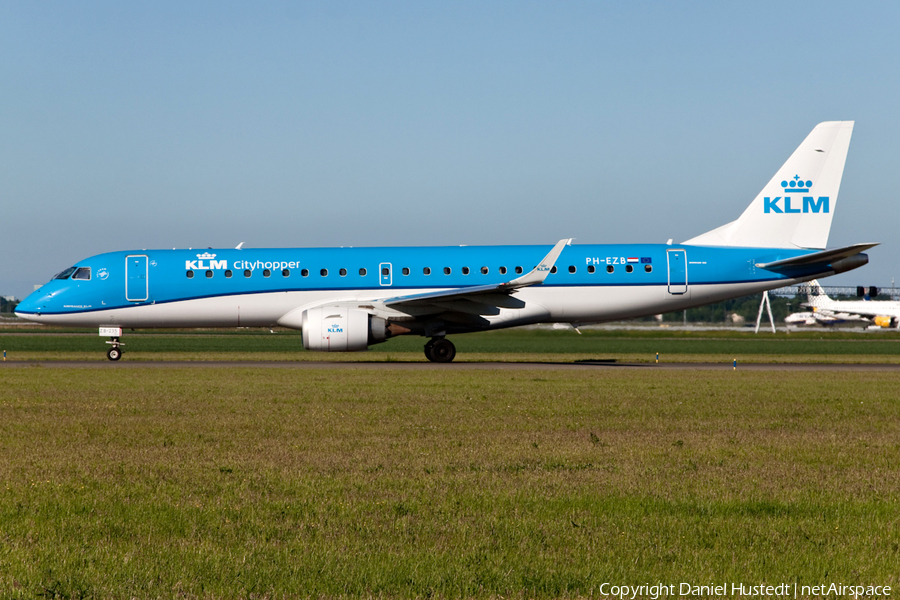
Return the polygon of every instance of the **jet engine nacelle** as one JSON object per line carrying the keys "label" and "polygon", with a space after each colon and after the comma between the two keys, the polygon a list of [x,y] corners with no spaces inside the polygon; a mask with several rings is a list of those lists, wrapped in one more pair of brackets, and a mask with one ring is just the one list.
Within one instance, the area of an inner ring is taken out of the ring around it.
{"label": "jet engine nacelle", "polygon": [[884,328],[889,328],[894,324],[894,320],[889,316],[874,316],[873,323],[878,326]]}
{"label": "jet engine nacelle", "polygon": [[302,317],[302,336],[304,348],[308,350],[330,352],[363,351],[370,345],[383,341],[388,337],[387,323],[385,319],[371,315],[363,310],[344,307],[326,307],[307,308]]}

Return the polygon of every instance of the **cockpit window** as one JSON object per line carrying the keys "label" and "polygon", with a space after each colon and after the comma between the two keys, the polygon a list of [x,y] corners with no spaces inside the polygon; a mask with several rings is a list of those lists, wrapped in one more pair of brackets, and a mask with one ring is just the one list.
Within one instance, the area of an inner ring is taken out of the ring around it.
{"label": "cockpit window", "polygon": [[77,270],[76,267],[71,267],[55,275],[52,279],[63,279],[61,280],[67,279]]}
{"label": "cockpit window", "polygon": [[81,267],[77,269],[72,277],[73,280],[91,280],[91,267]]}

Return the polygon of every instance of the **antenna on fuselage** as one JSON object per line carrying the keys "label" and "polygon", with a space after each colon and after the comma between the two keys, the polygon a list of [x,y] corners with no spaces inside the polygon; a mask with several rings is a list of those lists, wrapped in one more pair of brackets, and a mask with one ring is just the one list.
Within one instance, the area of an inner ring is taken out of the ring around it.
{"label": "antenna on fuselage", "polygon": [[237,250],[241,250],[244,243],[245,242],[241,242],[234,248]]}

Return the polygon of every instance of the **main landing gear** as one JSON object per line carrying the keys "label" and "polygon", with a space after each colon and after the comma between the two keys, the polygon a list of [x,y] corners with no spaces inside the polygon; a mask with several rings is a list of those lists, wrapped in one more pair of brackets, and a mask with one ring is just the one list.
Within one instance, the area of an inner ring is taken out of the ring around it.
{"label": "main landing gear", "polygon": [[456,349],[453,343],[442,337],[440,338],[433,338],[425,344],[424,351],[425,355],[430,362],[445,363],[452,362],[456,355]]}

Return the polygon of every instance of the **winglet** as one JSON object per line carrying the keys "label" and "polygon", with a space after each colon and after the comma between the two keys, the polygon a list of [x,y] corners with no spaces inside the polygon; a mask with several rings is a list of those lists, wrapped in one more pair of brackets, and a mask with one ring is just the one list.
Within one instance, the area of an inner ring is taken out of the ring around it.
{"label": "winglet", "polygon": [[520,277],[510,281],[502,286],[506,288],[519,288],[538,284],[542,284],[550,272],[565,246],[570,245],[573,238],[559,240],[553,248],[532,271]]}

